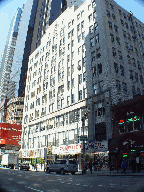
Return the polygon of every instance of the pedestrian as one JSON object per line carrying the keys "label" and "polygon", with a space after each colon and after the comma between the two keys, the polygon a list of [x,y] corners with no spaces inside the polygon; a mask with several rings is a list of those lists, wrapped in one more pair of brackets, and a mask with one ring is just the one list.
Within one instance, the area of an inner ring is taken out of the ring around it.
{"label": "pedestrian", "polygon": [[89,169],[90,169],[92,175],[92,161],[90,159],[89,165]]}
{"label": "pedestrian", "polygon": [[123,158],[121,165],[122,170],[123,168],[123,170],[124,175],[127,168],[127,165],[125,161],[124,160]]}

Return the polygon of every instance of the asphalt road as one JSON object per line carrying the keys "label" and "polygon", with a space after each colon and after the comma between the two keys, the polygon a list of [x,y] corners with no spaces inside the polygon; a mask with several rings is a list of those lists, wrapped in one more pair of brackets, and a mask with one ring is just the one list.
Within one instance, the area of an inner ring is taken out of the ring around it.
{"label": "asphalt road", "polygon": [[[107,192],[105,191],[112,192],[144,192],[144,177],[138,176],[118,176],[114,177],[108,176],[104,176],[82,175],[74,175],[68,174],[62,175],[53,173],[49,174],[47,174],[43,172],[36,172],[20,170],[0,169],[0,183],[1,187],[0,192],[6,191],[7,192],[33,192],[31,191],[49,192],[95,192],[93,191],[100,192]],[[4,189],[6,190],[2,190],[2,188]]]}

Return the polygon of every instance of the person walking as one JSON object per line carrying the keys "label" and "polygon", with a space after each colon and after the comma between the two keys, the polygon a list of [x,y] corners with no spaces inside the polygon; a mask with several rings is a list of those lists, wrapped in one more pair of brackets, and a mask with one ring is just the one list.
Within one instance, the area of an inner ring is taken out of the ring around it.
{"label": "person walking", "polygon": [[127,168],[127,165],[125,161],[124,160],[123,158],[121,165],[122,170],[123,168],[123,170],[124,175]]}
{"label": "person walking", "polygon": [[92,175],[92,161],[90,159],[89,165],[89,169],[90,169]]}

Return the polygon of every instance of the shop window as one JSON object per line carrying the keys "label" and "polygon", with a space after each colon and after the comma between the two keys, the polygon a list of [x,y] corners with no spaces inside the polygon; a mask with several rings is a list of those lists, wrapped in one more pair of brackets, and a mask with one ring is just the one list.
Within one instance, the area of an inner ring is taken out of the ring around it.
{"label": "shop window", "polygon": [[133,121],[134,119],[134,130],[138,130],[137,131],[141,130],[141,124],[140,117],[138,116],[134,116]]}
{"label": "shop window", "polygon": [[118,125],[119,129],[119,133],[122,134],[126,132],[125,127],[125,123],[123,119],[121,119],[120,121],[119,119]]}

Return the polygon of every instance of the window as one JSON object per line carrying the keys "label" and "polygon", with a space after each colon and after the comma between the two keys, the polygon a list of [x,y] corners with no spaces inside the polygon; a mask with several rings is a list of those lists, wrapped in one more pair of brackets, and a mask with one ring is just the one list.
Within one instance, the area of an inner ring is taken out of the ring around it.
{"label": "window", "polygon": [[89,23],[92,19],[92,15],[91,13],[88,17],[89,21]]}
{"label": "window", "polygon": [[125,22],[125,25],[127,29],[129,29],[128,25],[129,24]]}
{"label": "window", "polygon": [[141,66],[139,61],[137,61],[138,68],[141,72]]}
{"label": "window", "polygon": [[142,85],[143,83],[143,78],[141,74],[140,76],[140,81]]}
{"label": "window", "polygon": [[72,27],[71,26],[71,22],[68,23],[68,28]]}
{"label": "window", "polygon": [[68,45],[68,50],[70,50],[70,42]]}
{"label": "window", "polygon": [[67,89],[69,92],[70,88],[70,81],[68,81],[67,84]]}
{"label": "window", "polygon": [[80,14],[77,15],[77,20],[81,19],[80,18]]}
{"label": "window", "polygon": [[94,87],[94,94],[97,94],[98,92],[97,84],[94,84],[93,89]]}
{"label": "window", "polygon": [[89,28],[90,34],[94,33],[94,28],[92,24]]}
{"label": "window", "polygon": [[123,35],[126,39],[126,31],[123,30]]}
{"label": "window", "polygon": [[99,43],[99,34],[97,34],[96,37],[96,44]]}
{"label": "window", "polygon": [[72,88],[74,88],[74,77],[72,80]]}
{"label": "window", "polygon": [[84,21],[82,21],[81,24],[81,28],[84,28]]}
{"label": "window", "polygon": [[100,64],[102,63],[98,64],[98,73],[101,74],[102,72],[102,64]]}
{"label": "window", "polygon": [[126,93],[127,93],[127,84],[123,82],[122,81],[123,92]]}
{"label": "window", "polygon": [[118,32],[118,26],[114,25],[115,32]]}
{"label": "window", "polygon": [[110,5],[111,9],[114,9],[114,7],[111,3]]}
{"label": "window", "polygon": [[96,77],[96,66],[92,68],[93,76],[94,77]]}
{"label": "window", "polygon": [[75,103],[75,94],[72,94],[72,103]]}
{"label": "window", "polygon": [[71,61],[70,60],[70,53],[67,57],[67,62]]}
{"label": "window", "polygon": [[71,70],[72,68],[72,75],[74,72],[74,65],[73,63]]}
{"label": "window", "polygon": [[83,66],[86,66],[86,57],[83,57]]}
{"label": "window", "polygon": [[134,48],[135,53],[138,57],[138,52],[137,48]]}
{"label": "window", "polygon": [[120,91],[121,89],[120,81],[118,80],[116,80],[116,85],[117,91]]}
{"label": "window", "polygon": [[70,33],[69,31],[68,36],[68,40],[70,37],[71,31]]}
{"label": "window", "polygon": [[124,25],[124,21],[121,19],[120,18],[121,24],[122,25]]}
{"label": "window", "polygon": [[136,93],[136,91],[135,86],[132,86],[132,94],[135,95]]}
{"label": "window", "polygon": [[118,64],[114,62],[114,68],[116,73],[118,73]]}
{"label": "window", "polygon": [[93,13],[93,17],[95,20],[97,15],[95,10]]}
{"label": "window", "polygon": [[79,77],[79,84],[83,83],[82,82],[82,74],[80,74]]}
{"label": "window", "polygon": [[106,10],[107,12],[107,16],[110,17],[110,11]]}
{"label": "window", "polygon": [[90,10],[91,4],[88,5],[88,10]]}
{"label": "window", "polygon": [[112,29],[112,22],[108,21],[109,25],[109,29]]}
{"label": "window", "polygon": [[95,30],[99,29],[98,28],[98,23],[96,22],[95,21],[94,26]]}
{"label": "window", "polygon": [[101,81],[100,83],[99,81],[99,87],[101,93],[103,90],[103,81]]}
{"label": "window", "polygon": [[67,105],[70,105],[70,96],[67,96]]}
{"label": "window", "polygon": [[118,9],[120,17],[122,14],[121,10]]}
{"label": "window", "polygon": [[82,47],[82,51],[84,54],[85,50],[85,44],[83,44]]}
{"label": "window", "polygon": [[120,61],[121,60],[123,60],[122,53],[119,49],[118,51]]}
{"label": "window", "polygon": [[137,88],[137,93],[141,95],[141,91],[140,88]]}
{"label": "window", "polygon": [[83,32],[82,34],[82,38],[84,41],[85,37],[85,32]]}
{"label": "window", "polygon": [[112,47],[112,54],[115,58],[116,56],[116,48]]}
{"label": "window", "polygon": [[72,21],[72,25],[74,25],[74,18]]}
{"label": "window", "polygon": [[135,73],[135,79],[137,83],[138,81],[138,73]]}
{"label": "window", "polygon": [[87,98],[87,88],[84,88],[83,91],[83,98]]}
{"label": "window", "polygon": [[80,54],[81,50],[81,45],[78,49],[78,56]]}
{"label": "window", "polygon": [[82,10],[81,13],[81,17],[83,17],[84,10]]}
{"label": "window", "polygon": [[120,38],[116,37],[116,42],[117,40],[118,45],[120,45]]}
{"label": "window", "polygon": [[133,72],[134,71],[130,70],[130,79],[134,80],[133,79]]}
{"label": "window", "polygon": [[116,17],[113,13],[112,16],[113,20],[117,21],[116,20]]}
{"label": "window", "polygon": [[65,37],[63,37],[63,44],[65,44]]}
{"label": "window", "polygon": [[95,0],[93,0],[92,3],[92,7],[96,6],[96,4]]}
{"label": "window", "polygon": [[74,46],[74,41],[73,39],[71,43],[72,47]]}
{"label": "window", "polygon": [[77,31],[80,31],[80,24],[78,24],[77,27]]}
{"label": "window", "polygon": [[70,32],[72,32],[72,36],[74,36],[74,29]]}
{"label": "window", "polygon": [[82,100],[82,90],[80,90],[79,93],[79,100]]}
{"label": "window", "polygon": [[123,15],[124,19],[126,19],[126,14],[124,12]]}
{"label": "window", "polygon": [[124,76],[124,67],[120,65],[121,73],[122,76]]}
{"label": "window", "polygon": [[90,40],[92,48],[94,45],[94,38],[92,38]]}
{"label": "window", "polygon": [[83,74],[83,81],[87,81],[87,76],[85,71]]}
{"label": "window", "polygon": [[131,64],[131,59],[129,55],[127,55],[127,59],[129,64]]}
{"label": "window", "polygon": [[136,62],[134,58],[132,58],[132,63],[135,68],[136,66]]}
{"label": "window", "polygon": [[112,42],[114,42],[114,35],[110,33],[111,41]]}
{"label": "window", "polygon": [[73,61],[74,58],[74,52],[72,52],[71,57]]}
{"label": "window", "polygon": [[81,35],[79,35],[78,38],[78,44],[81,40]]}
{"label": "window", "polygon": [[131,42],[131,37],[129,33],[127,33],[128,40],[130,40]]}

